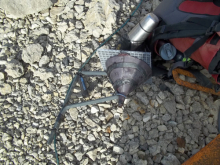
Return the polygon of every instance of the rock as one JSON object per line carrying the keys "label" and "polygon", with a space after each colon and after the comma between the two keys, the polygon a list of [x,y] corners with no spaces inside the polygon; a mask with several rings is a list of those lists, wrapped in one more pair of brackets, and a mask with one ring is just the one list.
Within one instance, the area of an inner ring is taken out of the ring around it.
{"label": "rock", "polygon": [[5,10],[6,11],[6,15],[11,18],[22,18],[26,16],[27,15],[39,12],[40,11],[47,9],[54,4],[52,3],[57,1],[55,0],[21,0],[23,1],[15,0],[1,0],[0,3],[1,8]]}
{"label": "rock", "polygon": [[121,147],[117,146],[114,146],[113,148],[113,152],[115,152],[117,154],[123,154],[124,152],[124,151]]}
{"label": "rock", "polygon": [[65,73],[61,75],[61,84],[63,85],[67,85],[71,83],[72,79],[72,78],[71,74],[67,73]]}
{"label": "rock", "polygon": [[171,117],[169,114],[165,114],[164,116],[163,114],[162,120],[167,121],[168,121],[172,118]]}
{"label": "rock", "polygon": [[166,131],[167,129],[168,128],[164,125],[160,125],[159,127],[158,125],[158,130],[161,131]]}
{"label": "rock", "polygon": [[206,124],[208,125],[206,126],[210,134],[211,133],[217,133],[218,132],[217,128],[210,124]]}
{"label": "rock", "polygon": [[116,125],[114,124],[112,124],[110,128],[112,132],[113,131],[116,131],[117,129]]}
{"label": "rock", "polygon": [[62,139],[62,142],[65,143],[69,140],[67,138],[65,134],[66,133],[61,133],[59,134]]}
{"label": "rock", "polygon": [[145,105],[148,105],[149,101],[147,97],[144,92],[137,92],[136,95]]}
{"label": "rock", "polygon": [[202,111],[202,107],[200,103],[198,102],[194,102],[191,107],[193,112],[196,113],[197,112],[201,112]]}
{"label": "rock", "polygon": [[88,140],[91,141],[95,141],[96,140],[94,136],[95,135],[89,134],[88,136]]}
{"label": "rock", "polygon": [[9,134],[5,133],[3,133],[2,138],[3,143],[4,142],[9,141],[13,139]]}
{"label": "rock", "polygon": [[32,127],[28,127],[26,130],[27,133],[29,134],[33,134],[37,133],[37,129]]}
{"label": "rock", "polygon": [[[98,37],[102,34],[104,35],[107,33],[112,33],[112,29],[111,25],[115,23],[116,21],[116,14],[115,14],[120,8],[120,6],[114,1],[116,0],[108,0],[104,1],[98,0],[92,0],[89,5],[89,9],[86,13],[85,17],[85,21],[83,23],[86,30],[88,30],[90,35],[94,35],[94,37]],[[80,12],[81,12],[81,10],[77,11]]]}
{"label": "rock", "polygon": [[180,165],[181,164],[177,158],[176,157],[176,156],[170,153],[166,156],[164,156],[161,162],[163,165]]}
{"label": "rock", "polygon": [[150,145],[149,150],[152,156],[154,156],[160,153],[161,148],[160,145],[156,144],[156,145],[151,146]]}
{"label": "rock", "polygon": [[79,38],[79,34],[75,31],[73,30],[71,31],[65,35],[64,40],[63,38],[64,43],[70,43],[74,41],[77,41]]}
{"label": "rock", "polygon": [[105,115],[107,122],[111,119],[113,118],[113,114],[107,110],[105,111]]}
{"label": "rock", "polygon": [[43,56],[42,56],[39,62],[39,67],[41,67],[49,63],[50,61],[49,57],[45,55]]}
{"label": "rock", "polygon": [[35,62],[39,62],[41,58],[41,56],[43,52],[43,47],[39,44],[33,44],[29,45],[23,50],[22,55],[22,60],[27,63],[32,64]]}
{"label": "rock", "polygon": [[146,122],[150,120],[151,118],[151,113],[146,113],[143,117],[143,122]]}
{"label": "rock", "polygon": [[99,107],[97,106],[92,106],[91,109],[91,113],[93,114],[99,112]]}
{"label": "rock", "polygon": [[158,95],[163,101],[165,98],[165,96],[163,92],[161,90]]}
{"label": "rock", "polygon": [[41,80],[47,80],[49,78],[55,77],[54,76],[53,72],[48,71],[44,69],[39,69],[37,70],[32,70],[34,75],[34,77],[40,77]]}
{"label": "rock", "polygon": [[94,128],[94,130],[99,131],[101,130],[101,127],[90,119],[88,118],[86,118],[85,121],[85,123],[89,126]]}
{"label": "rock", "polygon": [[57,15],[61,15],[64,11],[65,7],[54,7],[52,8],[51,8],[50,12],[50,16],[53,17]]}
{"label": "rock", "polygon": [[79,13],[79,14],[83,12],[84,7],[79,5],[74,5],[74,7],[77,13]]}
{"label": "rock", "polygon": [[9,84],[3,83],[5,84],[0,84],[0,92],[2,95],[6,95],[11,93],[12,91],[11,86]]}
{"label": "rock", "polygon": [[168,100],[163,103],[163,104],[167,111],[171,114],[175,114],[176,112],[176,103],[174,99],[172,100]]}
{"label": "rock", "polygon": [[14,59],[12,60],[11,61],[7,63],[5,71],[6,71],[8,75],[14,78],[17,78],[22,76],[23,74],[24,76],[24,69],[21,63],[18,61]]}
{"label": "rock", "polygon": [[79,152],[77,152],[76,151],[75,156],[78,161],[81,161],[82,159],[83,153]]}
{"label": "rock", "polygon": [[77,121],[78,115],[78,110],[75,108],[70,108],[69,111],[71,118],[75,121]]}
{"label": "rock", "polygon": [[158,154],[153,157],[153,161],[157,163],[160,163],[163,156],[160,154]]}
{"label": "rock", "polygon": [[86,153],[87,156],[94,161],[96,160],[97,154],[97,149],[90,151]]}
{"label": "rock", "polygon": [[133,113],[132,115],[136,120],[141,121],[142,119],[142,117],[140,113],[138,112]]}
{"label": "rock", "polygon": [[44,94],[42,97],[43,101],[46,102],[51,102],[52,98],[51,94]]}
{"label": "rock", "polygon": [[5,76],[4,78],[4,73],[0,72],[0,81],[3,80],[4,80]]}
{"label": "rock", "polygon": [[158,137],[158,130],[156,129],[151,129],[153,130],[149,131],[149,136],[151,139],[154,138]]}

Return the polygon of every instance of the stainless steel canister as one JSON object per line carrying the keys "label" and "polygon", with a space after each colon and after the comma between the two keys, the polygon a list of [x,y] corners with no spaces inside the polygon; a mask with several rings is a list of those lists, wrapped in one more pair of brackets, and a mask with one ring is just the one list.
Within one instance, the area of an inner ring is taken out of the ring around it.
{"label": "stainless steel canister", "polygon": [[129,39],[130,40],[132,44],[132,48],[133,50],[142,43],[144,42],[144,41],[149,35],[157,25],[159,23],[159,19],[158,18],[155,14],[151,13],[149,13],[130,31],[128,35]]}

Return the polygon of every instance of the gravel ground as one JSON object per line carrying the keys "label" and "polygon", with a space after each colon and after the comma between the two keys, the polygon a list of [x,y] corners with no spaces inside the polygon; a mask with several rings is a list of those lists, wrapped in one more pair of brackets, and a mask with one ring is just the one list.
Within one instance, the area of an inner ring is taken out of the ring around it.
{"label": "gravel ground", "polygon": [[[56,161],[53,144],[48,147],[47,142],[52,127],[63,103],[70,82],[77,70],[97,46],[128,18],[139,2],[139,0],[60,0],[55,4],[48,0],[34,0],[40,4],[34,8],[27,7],[32,3],[25,3],[22,8],[12,8],[9,4],[16,3],[16,0],[9,2],[3,0],[0,4],[6,11],[0,10],[0,111],[0,146],[0,164],[20,164],[24,165],[33,164],[45,165],[50,164],[56,164]],[[115,100],[101,104],[70,109],[66,115],[63,123],[61,124],[57,138],[57,149],[59,156],[60,164],[71,165],[101,164],[122,165],[160,165],[178,165],[189,158],[217,136],[216,116],[220,101],[209,94],[188,89],[171,82],[165,82],[160,79],[152,77],[153,84],[143,85],[130,94],[123,108],[118,108]],[[90,77],[85,79],[90,92],[90,99],[96,99],[102,97],[109,96],[113,93],[113,89],[107,78]],[[149,1],[145,0],[139,10],[124,29],[119,33],[123,34],[130,30],[143,16],[150,12],[159,4],[159,0]],[[96,54],[85,67],[85,70],[103,70]],[[83,101],[78,83],[70,100],[70,103]],[[115,36],[104,48],[114,48],[118,36]],[[159,84],[165,84],[170,88],[174,95],[167,91],[160,91]]]}

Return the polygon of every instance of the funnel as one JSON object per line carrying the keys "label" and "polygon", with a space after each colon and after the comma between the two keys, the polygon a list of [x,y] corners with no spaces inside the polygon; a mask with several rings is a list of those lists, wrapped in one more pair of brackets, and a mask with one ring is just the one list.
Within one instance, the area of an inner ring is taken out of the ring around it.
{"label": "funnel", "polygon": [[119,55],[111,57],[106,61],[107,74],[110,80],[113,85],[114,89],[118,92],[119,96],[119,106],[122,106],[124,102],[126,96],[140,85],[145,82],[151,77],[152,71],[149,65],[143,61],[137,58],[133,57],[126,53],[120,53]]}

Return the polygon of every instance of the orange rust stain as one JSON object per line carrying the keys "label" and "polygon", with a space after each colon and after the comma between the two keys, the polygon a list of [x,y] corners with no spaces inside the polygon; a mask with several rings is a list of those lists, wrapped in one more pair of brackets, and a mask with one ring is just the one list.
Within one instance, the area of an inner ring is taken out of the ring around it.
{"label": "orange rust stain", "polygon": [[179,74],[180,74],[193,78],[195,78],[193,74],[185,70],[178,68],[177,68],[172,71],[173,77],[175,80],[177,84],[187,87],[191,89],[198,90],[209,93],[216,95],[220,95],[220,90],[219,92],[215,92],[215,90],[210,88],[204,87],[198,84],[194,84],[183,80],[179,78]]}
{"label": "orange rust stain", "polygon": [[125,121],[126,120],[130,119],[130,116],[128,114],[126,119],[125,117]]}
{"label": "orange rust stain", "polygon": [[110,126],[106,128],[106,132],[110,134],[111,132]]}
{"label": "orange rust stain", "polygon": [[194,155],[192,157],[182,164],[183,165],[220,165],[220,133],[218,136],[203,148],[197,153]]}

